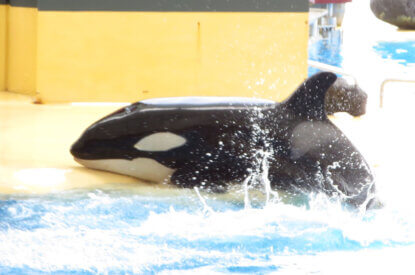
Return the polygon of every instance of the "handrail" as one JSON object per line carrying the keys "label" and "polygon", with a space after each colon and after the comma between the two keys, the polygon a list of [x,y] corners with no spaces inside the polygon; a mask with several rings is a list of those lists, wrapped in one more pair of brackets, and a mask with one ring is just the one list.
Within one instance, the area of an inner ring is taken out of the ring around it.
{"label": "handrail", "polygon": [[404,79],[392,78],[388,78],[383,81],[381,85],[380,96],[380,108],[383,108],[384,94],[384,89],[387,83],[393,82],[408,83],[415,83],[415,80],[413,79]]}
{"label": "handrail", "polygon": [[[308,65],[315,68],[326,71],[332,72],[334,73],[348,76],[354,79],[355,83],[357,83],[356,78],[352,75],[346,72],[341,68],[323,63],[317,61],[309,60],[308,61]],[[384,91],[386,84],[392,82],[411,83],[415,83],[415,79],[410,79],[390,78],[386,78],[388,79],[384,79],[381,85],[380,94],[380,108],[383,108],[384,95]]]}

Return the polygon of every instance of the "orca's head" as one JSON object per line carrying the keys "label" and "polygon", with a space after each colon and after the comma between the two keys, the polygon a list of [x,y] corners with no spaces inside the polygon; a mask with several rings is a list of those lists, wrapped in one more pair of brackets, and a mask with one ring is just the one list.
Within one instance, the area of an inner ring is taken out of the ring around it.
{"label": "orca's head", "polygon": [[147,122],[140,123],[137,120],[142,103],[134,103],[107,116],[88,127],[81,136],[72,146],[70,151],[76,161],[85,167],[127,175],[154,182],[160,182],[165,180],[175,171],[151,158],[151,151],[163,151],[183,144],[183,138],[168,132],[156,133],[148,134],[143,125]]}
{"label": "orca's head", "polygon": [[137,108],[137,104],[132,104],[117,111],[99,120],[86,129],[76,142],[72,146],[70,150],[76,161],[83,160],[121,159],[130,160],[136,158],[136,153],[134,149],[134,145],[138,138],[133,133],[128,132],[129,126],[134,116],[134,112]]}

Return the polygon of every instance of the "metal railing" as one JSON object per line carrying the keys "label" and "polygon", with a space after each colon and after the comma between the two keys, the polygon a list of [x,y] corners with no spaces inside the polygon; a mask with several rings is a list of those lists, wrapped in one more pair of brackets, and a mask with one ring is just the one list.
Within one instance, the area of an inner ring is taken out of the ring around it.
{"label": "metal railing", "polygon": [[[315,68],[322,70],[331,72],[342,75],[348,76],[352,78],[357,84],[356,78],[352,75],[346,72],[341,68],[316,61],[308,60],[308,65]],[[384,96],[385,88],[386,84],[393,82],[406,83],[414,83],[415,85],[415,79],[393,78],[388,78],[383,80],[380,89],[380,108],[383,108]]]}
{"label": "metal railing", "polygon": [[388,78],[390,79],[386,79],[382,82],[380,92],[380,108],[383,108],[384,96],[385,87],[387,83],[395,82],[402,83],[414,83],[415,85],[415,80],[413,79],[404,79],[392,78]]}

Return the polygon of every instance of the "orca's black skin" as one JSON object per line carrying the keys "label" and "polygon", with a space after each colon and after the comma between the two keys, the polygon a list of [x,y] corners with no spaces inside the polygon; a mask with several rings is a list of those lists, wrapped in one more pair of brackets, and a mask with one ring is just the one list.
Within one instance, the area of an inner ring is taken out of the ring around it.
{"label": "orca's black skin", "polygon": [[[229,182],[242,182],[258,162],[256,158],[258,150],[270,152],[269,180],[274,189],[290,191],[322,191],[329,195],[341,194],[349,204],[360,206],[374,190],[373,177],[369,167],[363,157],[340,130],[327,119],[324,103],[326,92],[336,79],[334,74],[325,72],[314,75],[304,82],[290,98],[281,103],[256,103],[189,105],[156,105],[137,102],[102,119],[89,127],[72,147],[71,152],[76,158],[89,160],[151,158],[170,168],[176,169],[171,178],[171,183],[184,187],[208,187],[218,190]],[[184,137],[187,141],[183,146],[160,152],[149,152],[137,150],[134,145],[142,138],[158,132],[170,132]]]}
{"label": "orca's black skin", "polygon": [[331,115],[337,112],[346,112],[355,117],[361,116],[366,113],[366,108],[368,96],[356,83],[350,84],[343,78],[338,78],[332,86],[328,89],[325,99],[325,109],[327,114]]}

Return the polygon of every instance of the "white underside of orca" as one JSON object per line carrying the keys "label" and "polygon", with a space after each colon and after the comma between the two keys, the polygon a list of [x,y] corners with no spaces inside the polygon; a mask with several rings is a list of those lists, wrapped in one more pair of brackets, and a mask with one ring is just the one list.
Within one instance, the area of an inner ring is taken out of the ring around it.
{"label": "white underside of orca", "polygon": [[186,139],[181,136],[175,134],[170,132],[158,132],[145,137],[140,140],[136,143],[134,147],[141,151],[147,151],[158,152],[167,151],[174,148],[180,147],[186,143]]}
{"label": "white underside of orca", "polygon": [[145,180],[155,182],[162,182],[169,178],[173,174],[175,170],[167,167],[161,164],[155,160],[148,158],[137,158],[132,160],[116,159],[88,160],[74,158],[77,162],[89,168],[107,171],[131,176],[139,178]]}

